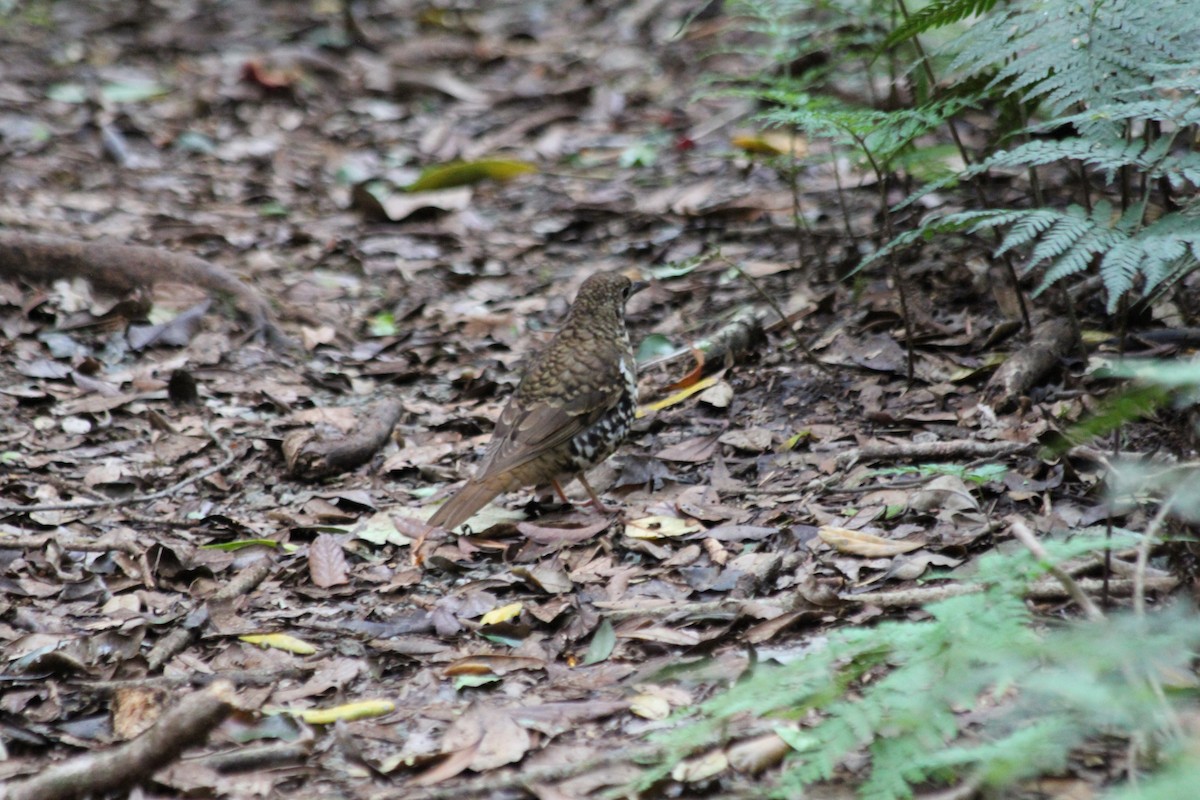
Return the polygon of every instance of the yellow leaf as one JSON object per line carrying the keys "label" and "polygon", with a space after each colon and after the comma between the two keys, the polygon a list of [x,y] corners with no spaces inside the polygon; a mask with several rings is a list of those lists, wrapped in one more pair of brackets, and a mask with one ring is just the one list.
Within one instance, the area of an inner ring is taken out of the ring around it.
{"label": "yellow leaf", "polygon": [[651,516],[629,522],[625,527],[625,535],[631,538],[646,540],[677,537],[697,532],[703,529],[702,525],[695,520],[664,516]]}
{"label": "yellow leaf", "polygon": [[424,170],[416,180],[404,189],[408,192],[422,192],[475,184],[487,180],[505,182],[527,173],[537,172],[537,166],[524,161],[497,159],[487,159],[467,162],[459,161],[432,166]]}
{"label": "yellow leaf", "polygon": [[830,526],[822,526],[818,531],[818,536],[825,542],[835,548],[839,552],[867,557],[888,557],[915,550],[923,546],[923,542],[900,541],[887,539],[858,531]]}
{"label": "yellow leaf", "polygon": [[523,603],[517,602],[493,610],[488,612],[482,616],[480,622],[484,625],[492,625],[508,621],[518,616],[521,612],[523,608]]}
{"label": "yellow leaf", "polygon": [[308,724],[321,725],[328,725],[340,720],[350,721],[385,715],[395,710],[395,705],[392,701],[380,700],[369,700],[350,703],[326,709],[310,709],[292,713]]}
{"label": "yellow leaf", "polygon": [[311,644],[305,641],[287,634],[247,634],[239,637],[239,640],[266,648],[273,648],[300,655],[309,655],[317,652],[317,648]]}
{"label": "yellow leaf", "polygon": [[687,783],[698,783],[709,780],[727,769],[729,765],[726,754],[720,750],[713,750],[700,757],[679,762],[672,770],[671,777],[677,781]]}
{"label": "yellow leaf", "polygon": [[808,152],[807,141],[802,137],[779,131],[769,131],[756,134],[744,134],[731,137],[731,144],[736,147],[750,154],[773,156],[789,154],[798,158],[806,156]]}
{"label": "yellow leaf", "polygon": [[648,720],[657,721],[665,719],[670,715],[670,704],[664,697],[644,693],[633,697],[630,702],[630,711],[634,714]]}
{"label": "yellow leaf", "polygon": [[656,402],[640,406],[637,412],[637,417],[643,417],[650,413],[656,412],[679,403],[697,393],[704,391],[717,383],[721,378],[720,373],[700,380],[684,389]]}

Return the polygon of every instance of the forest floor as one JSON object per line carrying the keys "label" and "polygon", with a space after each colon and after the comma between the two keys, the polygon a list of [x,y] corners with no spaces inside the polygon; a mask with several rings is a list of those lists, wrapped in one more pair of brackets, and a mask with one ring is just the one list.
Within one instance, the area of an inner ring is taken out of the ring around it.
{"label": "forest floor", "polygon": [[[242,711],[143,785],[141,797],[573,797],[634,782],[653,751],[652,734],[738,678],[752,660],[792,659],[829,631],[895,615],[919,616],[920,578],[960,579],[1020,521],[1042,537],[1105,524],[1145,526],[1139,508],[1114,509],[1102,490],[1105,441],[1052,457],[1039,449],[1093,409],[1107,386],[1086,368],[1113,345],[1090,336],[1019,397],[986,392],[993,369],[1027,344],[1014,298],[981,249],[927,249],[901,267],[912,328],[907,334],[895,282],[882,265],[850,275],[880,236],[879,187],[867,172],[812,145],[792,183],[733,141],[761,135],[746,99],[698,94],[707,76],[758,70],[735,19],[681,2],[483,4],[475,11],[406,3],[362,2],[354,37],[333,3],[36,3],[0,19],[0,229],[153,246],[221,265],[267,300],[291,346],[273,346],[200,288],[165,279],[115,297],[78,278],[0,281],[0,779],[16,782],[70,756],[127,740],[186,693],[229,678]],[[651,283],[629,303],[629,326],[641,359],[643,415],[619,453],[590,477],[619,516],[556,504],[529,488],[503,496],[463,535],[421,540],[421,520],[471,469],[530,352],[554,330],[583,278],[597,270],[624,270]],[[285,442],[350,434],[397,418],[368,464],[313,480],[288,471]],[[537,170],[423,193],[402,192],[429,165],[485,158],[528,162]],[[764,773],[678,770],[664,795],[757,796]],[[702,392],[677,394],[695,363],[690,348],[752,318],[767,330],[706,365]],[[1177,419],[1137,425],[1132,449],[1189,448]],[[268,711],[321,709],[374,700],[386,704],[333,724]],[[863,763],[845,763],[828,796],[848,793]],[[1060,315],[1042,298],[1031,301],[1034,323]],[[1066,595],[1036,601],[1046,613],[1070,612]],[[240,767],[215,758],[257,748]],[[298,640],[248,641],[252,634],[288,634]],[[1099,305],[1081,324],[1104,328]],[[1091,786],[1096,770],[1063,778]]]}

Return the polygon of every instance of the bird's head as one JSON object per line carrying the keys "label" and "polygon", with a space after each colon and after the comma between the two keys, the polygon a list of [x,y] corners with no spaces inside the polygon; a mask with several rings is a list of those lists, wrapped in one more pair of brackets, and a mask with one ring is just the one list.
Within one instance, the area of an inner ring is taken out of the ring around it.
{"label": "bird's head", "polygon": [[594,274],[587,278],[581,286],[569,313],[569,318],[612,319],[623,322],[626,301],[634,294],[647,286],[645,282],[632,280],[621,272],[603,272]]}

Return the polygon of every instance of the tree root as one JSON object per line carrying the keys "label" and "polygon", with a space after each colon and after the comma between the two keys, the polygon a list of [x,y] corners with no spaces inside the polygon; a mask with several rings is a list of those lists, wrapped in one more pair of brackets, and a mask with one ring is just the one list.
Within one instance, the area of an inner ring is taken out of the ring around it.
{"label": "tree root", "polygon": [[163,714],[153,726],[142,735],[120,746],[101,752],[81,756],[45,769],[37,776],[8,788],[4,796],[6,800],[53,800],[98,795],[132,786],[149,778],[159,769],[174,761],[189,747],[203,743],[209,734],[235,707],[236,699],[232,685],[221,680],[206,689],[189,695]]}
{"label": "tree root", "polygon": [[77,240],[56,236],[45,236],[5,230],[0,232],[0,278],[22,278],[43,282],[81,276],[102,290],[119,293],[127,292],[161,283],[179,283],[199,287],[211,294],[232,296],[238,308],[249,318],[252,333],[266,340],[270,346],[281,349],[291,346],[290,339],[278,328],[269,304],[258,292],[222,267],[193,256],[147,246],[119,244],[114,242]]}

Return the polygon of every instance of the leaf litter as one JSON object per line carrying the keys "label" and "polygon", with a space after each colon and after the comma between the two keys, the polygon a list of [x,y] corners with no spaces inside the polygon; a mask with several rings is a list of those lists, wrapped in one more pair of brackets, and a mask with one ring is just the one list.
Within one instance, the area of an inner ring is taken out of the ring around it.
{"label": "leaf litter", "polygon": [[[342,19],[314,6],[183,3],[161,20],[79,3],[53,7],[65,24],[43,27],[17,17],[5,29],[4,63],[19,64],[0,103],[1,224],[37,233],[150,244],[224,264],[271,302],[298,350],[267,348],[192,287],[147,286],[120,303],[79,282],[0,281],[0,616],[0,780],[22,780],[77,749],[102,750],[137,735],[177,699],[222,677],[235,682],[239,711],[185,760],[155,773],[152,791],[240,798],[334,788],[342,797],[483,795],[521,785],[540,797],[576,797],[635,778],[647,733],[737,678],[748,646],[797,651],[835,625],[864,623],[884,607],[853,600],[966,564],[989,546],[993,513],[1023,511],[1045,532],[1095,514],[1088,465],[1040,462],[1027,447],[1089,406],[1087,392],[1054,392],[991,417],[977,408],[989,368],[1006,345],[1003,314],[947,272],[920,275],[928,296],[914,386],[905,385],[905,336],[886,277],[867,273],[858,287],[810,282],[807,265],[796,265],[790,189],[733,148],[775,152],[809,145],[713,124],[736,101],[692,96],[721,26],[675,38],[690,7],[672,1],[641,21],[603,7],[569,1],[542,15],[517,2],[476,11],[368,9],[358,22],[372,47],[348,47]],[[461,535],[425,541],[421,518],[471,467],[530,350],[548,338],[576,287],[591,270],[633,268],[654,279],[628,308],[635,340],[657,337],[640,380],[644,412],[627,444],[590,482],[623,509],[619,520],[567,508],[529,488],[508,494]],[[287,474],[283,444],[294,430],[346,437],[381,394],[398,402],[397,423],[367,464],[309,480]],[[735,791],[783,754],[774,733],[676,765],[674,781]],[[975,485],[950,475],[867,475],[861,467],[929,454],[964,443],[1015,445],[990,452],[1006,472]],[[824,371],[806,363],[785,331],[708,350],[752,318],[774,318],[748,280],[759,282],[802,327]],[[806,208],[836,208],[835,182],[815,164],[801,200]],[[857,257],[831,214],[815,223],[829,235],[831,264]],[[715,241],[744,277],[717,260],[696,261]],[[853,213],[869,217],[874,199],[868,186]],[[688,362],[654,361],[671,353],[705,353]]]}

